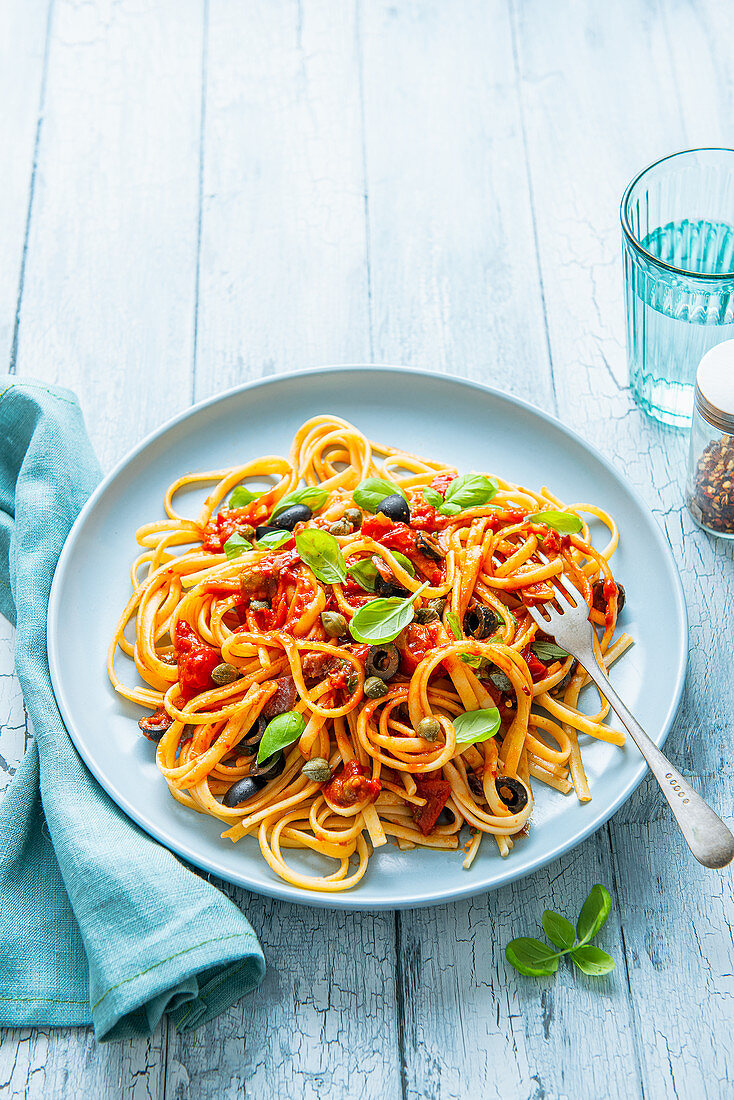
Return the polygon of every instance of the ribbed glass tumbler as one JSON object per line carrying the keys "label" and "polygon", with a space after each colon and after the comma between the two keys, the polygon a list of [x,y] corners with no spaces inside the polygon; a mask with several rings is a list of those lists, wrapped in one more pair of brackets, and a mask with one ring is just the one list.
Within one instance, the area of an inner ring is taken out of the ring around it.
{"label": "ribbed glass tumbler", "polygon": [[734,337],[734,149],[695,149],[671,155],[645,169],[629,185],[622,198],[621,213],[626,294],[627,340],[630,385],[636,401],[649,415],[667,424],[686,427],[691,420],[696,369],[703,355],[715,344]]}

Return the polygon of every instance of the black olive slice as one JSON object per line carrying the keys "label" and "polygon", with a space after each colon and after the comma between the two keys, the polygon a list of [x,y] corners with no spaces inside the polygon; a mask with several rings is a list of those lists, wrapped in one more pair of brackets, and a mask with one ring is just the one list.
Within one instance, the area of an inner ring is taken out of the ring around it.
{"label": "black olive slice", "polygon": [[[592,586],[592,607],[603,614],[607,611],[608,602],[604,594],[604,578],[599,578]],[[624,586],[618,582],[615,582],[617,589],[617,614],[619,615],[625,606],[626,596]]]}
{"label": "black olive slice", "polygon": [[438,541],[420,530],[416,537],[416,550],[420,552],[433,561],[440,562],[443,558]]}
{"label": "black olive slice", "polygon": [[253,755],[257,750],[261,741],[266,728],[270,720],[261,715],[245,736],[238,744],[238,749],[243,750],[243,755]]}
{"label": "black olive slice", "polygon": [[399,649],[392,643],[369,646],[365,664],[365,671],[367,676],[375,676],[385,681],[390,680],[398,670],[400,659]]}
{"label": "black olive slice", "polygon": [[256,760],[251,763],[249,775],[257,783],[262,786],[273,779],[278,777],[283,771],[285,767],[285,754],[281,750],[259,764]]}
{"label": "black olive slice", "polygon": [[251,778],[247,776],[232,784],[226,792],[222,801],[223,805],[228,808],[232,808],[246,801],[254,796],[259,790],[261,785]]}
{"label": "black olive slice", "polygon": [[396,583],[386,580],[378,573],[375,578],[375,593],[379,596],[384,598],[391,597],[399,597],[403,598],[408,595],[408,591],[404,588]]}
{"label": "black olive slice", "polygon": [[518,813],[527,806],[529,799],[527,790],[522,782],[514,777],[499,775],[496,780],[496,789],[499,798],[512,813]]}
{"label": "black olive slice", "polygon": [[465,612],[463,623],[463,629],[465,636],[474,638],[479,640],[489,636],[496,630],[498,623],[497,618],[492,610],[479,603]]}
{"label": "black olive slice", "polygon": [[296,504],[284,510],[274,518],[270,520],[270,526],[278,529],[292,531],[297,523],[302,522],[306,522],[312,518],[313,514],[312,510],[306,505],[302,504]]}
{"label": "black olive slice", "polygon": [[410,511],[409,506],[405,498],[401,494],[397,492],[388,496],[381,501],[378,507],[377,511],[382,513],[395,522],[402,522],[406,524],[410,522]]}

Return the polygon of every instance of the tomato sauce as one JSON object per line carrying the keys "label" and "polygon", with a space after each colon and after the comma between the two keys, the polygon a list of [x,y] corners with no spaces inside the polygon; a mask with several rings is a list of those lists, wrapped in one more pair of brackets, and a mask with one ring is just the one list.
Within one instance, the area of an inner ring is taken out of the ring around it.
{"label": "tomato sauce", "polygon": [[211,671],[220,663],[221,659],[217,650],[201,641],[193,629],[184,620],[179,620],[174,631],[174,645],[177,656],[180,692],[182,697],[187,700],[215,686],[211,678]]}
{"label": "tomato sauce", "polygon": [[442,627],[440,621],[436,620],[435,622],[424,624],[412,623],[404,629],[396,642],[400,649],[401,655],[400,672],[409,677],[412,675],[425,655],[439,645],[439,633]]}
{"label": "tomato sauce", "polygon": [[433,585],[438,585],[443,581],[444,575],[437,563],[417,549],[417,533],[404,523],[395,523],[379,512],[364,521],[361,529],[362,533],[380,543],[388,549],[402,553],[414,563]]}
{"label": "tomato sauce", "polygon": [[379,779],[366,778],[369,774],[369,769],[356,760],[352,760],[345,764],[341,772],[337,773],[323,788],[324,795],[332,802],[344,808],[366,799],[375,800],[381,791],[381,783]]}
{"label": "tomato sauce", "polygon": [[547,666],[537,656],[528,645],[521,653],[522,658],[526,663],[532,679],[534,683],[544,679],[547,674]]}
{"label": "tomato sauce", "polygon": [[426,805],[416,808],[413,817],[423,835],[428,835],[436,825],[437,820],[445,806],[450,794],[450,785],[448,781],[440,779],[425,779],[416,777],[417,792],[419,796],[426,799]]}

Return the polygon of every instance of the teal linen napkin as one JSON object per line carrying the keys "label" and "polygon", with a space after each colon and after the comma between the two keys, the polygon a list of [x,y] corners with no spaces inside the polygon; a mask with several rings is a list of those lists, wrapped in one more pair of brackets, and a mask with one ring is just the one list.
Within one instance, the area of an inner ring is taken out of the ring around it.
{"label": "teal linen napkin", "polygon": [[166,1011],[180,1029],[192,1028],[216,1016],[260,983],[266,967],[258,941],[241,911],[216,888],[183,866],[175,857],[136,827],[110,800],[82,764],[63,725],[51,687],[46,648],[46,615],[52,577],[65,537],[100,475],[75,396],[66,390],[0,376],[0,613],[16,625],[16,667],[35,736],[0,807],[0,1026],[92,1024],[100,1041],[152,1033]]}

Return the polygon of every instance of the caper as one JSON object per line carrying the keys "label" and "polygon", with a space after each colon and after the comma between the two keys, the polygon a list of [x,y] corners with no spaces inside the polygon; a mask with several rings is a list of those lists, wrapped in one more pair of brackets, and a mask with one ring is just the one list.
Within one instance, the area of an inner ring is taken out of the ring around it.
{"label": "caper", "polygon": [[445,608],[447,602],[445,597],[437,597],[439,598],[434,598],[428,601],[426,607],[435,610],[438,616],[442,618]]}
{"label": "caper", "polygon": [[255,528],[249,524],[239,524],[236,529],[237,533],[246,540],[251,541],[255,540]]}
{"label": "caper", "polygon": [[359,529],[363,523],[363,518],[361,510],[357,508],[350,508],[345,511],[343,518],[347,520],[351,524],[354,529]]}
{"label": "caper", "polygon": [[335,536],[342,536],[349,535],[352,531],[352,526],[347,519],[342,518],[331,524],[328,528],[329,533]]}
{"label": "caper", "polygon": [[250,601],[250,608],[253,610],[265,610],[270,608],[270,604],[265,600],[260,600],[256,599]]}
{"label": "caper", "polygon": [[368,698],[375,699],[385,696],[389,690],[384,682],[379,676],[373,676],[366,679],[364,685],[364,693]]}
{"label": "caper", "polygon": [[339,613],[329,612],[324,611],[320,616],[322,624],[327,634],[332,637],[339,637],[346,634],[348,628],[345,616]]}
{"label": "caper", "polygon": [[435,608],[429,606],[416,610],[413,620],[419,624],[426,624],[438,620],[439,615]]}
{"label": "caper", "polygon": [[331,770],[328,761],[324,758],[316,757],[307,761],[303,766],[301,770],[303,775],[314,782],[323,783],[327,782],[331,777]]}
{"label": "caper", "polygon": [[229,684],[241,678],[242,674],[237,668],[226,662],[224,662],[214,667],[211,673],[211,677],[215,684],[221,686]]}
{"label": "caper", "polygon": [[416,731],[418,736],[430,742],[436,741],[440,735],[441,727],[437,719],[430,717],[425,717],[419,721]]}

